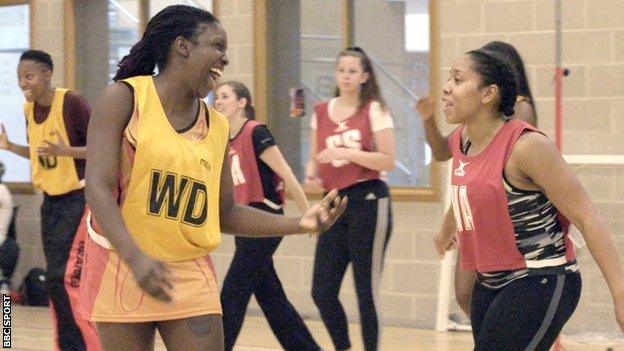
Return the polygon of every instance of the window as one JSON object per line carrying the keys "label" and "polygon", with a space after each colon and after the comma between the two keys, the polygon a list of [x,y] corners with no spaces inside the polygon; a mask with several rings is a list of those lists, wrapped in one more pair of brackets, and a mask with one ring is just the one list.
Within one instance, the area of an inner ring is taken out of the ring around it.
{"label": "window", "polygon": [[105,1],[73,1],[73,7],[75,22],[75,32],[80,34],[75,36],[76,52],[80,53],[80,59],[75,61],[76,79],[76,88],[91,103],[95,102],[100,92],[106,85],[111,83],[118,69],[117,64],[129,53],[132,46],[141,39],[143,29],[149,18],[167,6],[175,4],[184,4],[208,9],[212,9],[212,0],[190,0],[182,1],[160,0],[109,0]]}
{"label": "window", "polygon": [[[342,48],[355,45],[363,48],[371,58],[383,97],[394,119],[397,157],[395,169],[386,175],[396,198],[418,196],[423,195],[418,199],[436,199],[438,186],[437,167],[432,161],[431,152],[426,142],[421,120],[415,108],[417,99],[430,91],[430,83],[435,81],[436,67],[431,67],[431,38],[436,38],[430,31],[430,11],[435,5],[426,0],[345,0],[341,1],[319,0],[300,0],[285,6],[277,0],[266,0],[259,3],[265,6],[264,12],[272,15],[256,20],[266,23],[266,42],[256,41],[256,53],[266,51],[266,68],[257,70],[256,87],[266,85],[266,95],[257,97],[256,101],[265,102],[268,123],[276,137],[286,158],[301,181],[309,152],[310,120],[314,104],[333,97],[335,88],[334,71],[335,59]],[[289,94],[294,88],[304,91],[306,109],[303,117],[294,119],[289,117],[288,108]],[[262,65],[263,60],[256,60],[256,65]]]}
{"label": "window", "polygon": [[117,63],[130,52],[131,46],[139,40],[140,26],[141,22],[139,14],[139,5],[137,1],[131,0],[108,0],[108,19],[109,37],[108,60],[108,77],[111,82],[117,71]]}
{"label": "window", "polygon": [[[0,38],[0,111],[4,111],[0,117],[0,122],[6,127],[9,139],[13,142],[23,145],[27,145],[25,119],[22,107],[25,100],[17,82],[17,67],[21,53],[29,49],[30,45],[30,5],[25,5],[0,6],[0,26],[3,30],[3,34]],[[0,152],[0,160],[6,165],[6,172],[3,178],[4,182],[17,182],[30,183],[30,165],[28,160],[8,152]]]}
{"label": "window", "polygon": [[[314,105],[326,99],[333,97],[335,88],[334,67],[336,55],[344,46],[343,28],[342,26],[344,17],[342,4],[338,1],[326,0],[322,1],[316,0],[301,0],[301,7],[300,11],[301,21],[300,45],[301,51],[300,79],[299,86],[304,90],[306,113],[301,119],[300,127],[301,139],[300,163],[301,169],[305,169],[305,165],[309,157],[310,133],[310,123]],[[303,181],[303,174],[299,173],[299,179]],[[318,21],[317,18],[323,18],[323,21]]]}
{"label": "window", "polygon": [[396,186],[405,186],[422,187],[431,185],[429,168],[431,161],[431,153],[425,139],[423,127],[415,107],[418,97],[428,93],[429,87],[430,68],[429,63],[429,17],[428,0],[405,0],[399,1],[377,0],[353,1],[353,44],[365,49],[371,60],[385,101],[394,118],[396,145],[396,168],[388,174],[389,184]]}

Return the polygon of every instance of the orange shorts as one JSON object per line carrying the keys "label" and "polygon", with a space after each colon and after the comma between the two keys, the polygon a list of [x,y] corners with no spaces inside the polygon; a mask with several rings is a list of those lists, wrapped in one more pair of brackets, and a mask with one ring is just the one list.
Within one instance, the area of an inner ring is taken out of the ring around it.
{"label": "orange shorts", "polygon": [[210,256],[179,262],[167,262],[166,266],[171,272],[171,280],[174,287],[170,293],[173,299],[169,302],[160,301],[146,294],[138,285],[130,269],[117,253],[100,245],[88,235],[85,245],[85,259],[82,271],[82,282],[80,286],[80,311],[86,319],[95,322],[118,322],[122,323],[158,321],[177,319],[209,314],[222,314],[218,286],[216,280],[216,274]]}

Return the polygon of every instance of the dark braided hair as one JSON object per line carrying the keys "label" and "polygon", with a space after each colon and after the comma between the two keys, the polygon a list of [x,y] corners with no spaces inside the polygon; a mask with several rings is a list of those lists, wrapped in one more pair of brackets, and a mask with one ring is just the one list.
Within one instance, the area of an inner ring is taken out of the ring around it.
{"label": "dark braided hair", "polygon": [[194,41],[206,28],[201,24],[212,25],[218,25],[218,20],[211,13],[205,10],[185,5],[173,5],[165,8],[150,19],[141,40],[132,47],[129,54],[124,57],[118,64],[119,68],[113,80],[116,81],[137,75],[153,75],[155,66],[161,71],[166,67],[169,51],[172,44],[177,37],[182,37]]}
{"label": "dark braided hair", "polygon": [[245,98],[247,102],[245,106],[245,114],[246,118],[251,120],[255,120],[255,108],[253,107],[251,95],[248,88],[242,83],[237,81],[228,81],[218,85],[217,89],[222,86],[226,85],[232,88],[237,100]]}
{"label": "dark braided hair", "polygon": [[500,54],[482,49],[469,51],[467,54],[473,59],[473,68],[481,77],[484,86],[494,85],[498,86],[500,99],[498,109],[507,119],[514,114],[514,107],[518,93],[518,88],[517,75],[512,66],[506,58]]}
{"label": "dark braided hair", "polygon": [[518,87],[518,94],[528,99],[529,105],[530,103],[535,111],[535,105],[526,74],[523,61],[519,53],[512,45],[505,42],[497,41],[492,41],[481,48],[486,50],[502,54],[508,59],[517,73]]}
{"label": "dark braided hair", "polygon": [[[371,61],[366,53],[360,47],[354,46],[356,47],[348,47],[340,52],[337,58],[337,60],[344,56],[350,56],[359,58],[364,72],[369,74],[368,80],[362,84],[359,96],[359,100],[358,111],[365,106],[364,105],[372,100],[379,102],[383,110],[386,109],[386,105],[381,95],[379,85],[377,84],[376,77]],[[339,96],[339,88],[336,86],[335,93],[335,97]]]}
{"label": "dark braided hair", "polygon": [[51,71],[53,71],[53,62],[51,56],[47,53],[43,51],[39,50],[27,50],[21,54],[19,61],[30,60],[40,63],[44,65]]}

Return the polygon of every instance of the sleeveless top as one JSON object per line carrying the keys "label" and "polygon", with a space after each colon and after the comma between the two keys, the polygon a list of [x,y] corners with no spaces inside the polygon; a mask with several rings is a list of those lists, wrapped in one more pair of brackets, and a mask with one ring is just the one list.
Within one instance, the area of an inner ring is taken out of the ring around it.
{"label": "sleeveless top", "polygon": [[[342,147],[367,151],[375,151],[373,134],[369,114],[370,102],[349,118],[337,123],[330,119],[328,113],[328,101],[316,104],[315,109],[317,120],[317,153],[332,147]],[[318,163],[318,174],[325,189],[343,189],[362,181],[380,178],[380,172],[366,168],[346,160],[335,160],[330,163]]]}
{"label": "sleeveless top", "polygon": [[554,206],[542,192],[532,192],[529,199],[506,184],[504,178],[504,168],[519,137],[525,132],[539,132],[537,129],[520,120],[511,120],[503,125],[490,144],[479,155],[467,156],[461,152],[461,136],[463,125],[456,129],[449,138],[449,144],[453,157],[451,189],[453,207],[459,238],[461,257],[461,267],[465,270],[475,270],[483,277],[487,278],[487,274],[508,273],[524,269],[538,271],[555,267],[565,267],[570,264],[575,264],[575,253],[572,243],[567,236],[569,222]]}
{"label": "sleeveless top", "polygon": [[49,195],[61,195],[84,187],[84,179],[79,179],[75,163],[73,157],[41,156],[37,155],[37,148],[46,145],[44,141],[56,142],[61,141],[70,146],[69,139],[63,117],[64,95],[70,90],[60,88],[56,88],[50,111],[46,119],[41,123],[35,122],[34,109],[34,102],[25,102],[23,108],[27,122],[27,131],[32,178],[33,185]]}
{"label": "sleeveless top", "polygon": [[275,203],[267,198],[264,192],[261,175],[258,165],[258,156],[255,151],[253,139],[253,132],[255,128],[262,125],[260,122],[253,120],[247,120],[237,135],[230,139],[230,147],[228,155],[233,179],[235,202],[241,204],[260,203],[264,203],[273,208],[276,207],[280,208],[283,201],[283,181],[278,175],[273,172],[271,179],[271,187],[276,190],[281,203]]}
{"label": "sleeveless top", "polygon": [[[224,155],[228,140],[229,127],[225,117],[212,108],[207,108],[201,100],[197,120],[191,129],[184,132],[176,131],[168,120],[159,99],[151,76],[138,76],[122,80],[134,90],[134,110],[122,141],[121,173],[119,179],[118,199],[124,221],[132,237],[146,254],[164,261],[177,261],[188,260],[205,256],[219,245],[221,238],[219,220],[219,205],[220,179]],[[91,223],[90,234],[99,230],[97,223]]]}

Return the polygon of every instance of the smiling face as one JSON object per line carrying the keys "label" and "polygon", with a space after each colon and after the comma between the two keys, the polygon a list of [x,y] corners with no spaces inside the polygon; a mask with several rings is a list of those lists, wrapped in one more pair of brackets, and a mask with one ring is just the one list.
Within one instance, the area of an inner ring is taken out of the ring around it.
{"label": "smiling face", "polygon": [[245,98],[239,99],[236,95],[232,87],[228,84],[224,84],[219,86],[215,94],[215,109],[224,115],[229,119],[231,119],[234,117],[241,116],[244,111],[247,102]]}
{"label": "smiling face", "polygon": [[48,88],[49,89],[52,72],[45,64],[30,59],[26,59],[19,62],[17,71],[19,88],[22,90],[27,101],[32,102],[45,95]]}
{"label": "smiling face", "polygon": [[188,51],[187,72],[189,72],[189,82],[193,85],[193,89],[197,98],[205,98],[208,94],[216,85],[216,80],[222,75],[224,67],[229,64],[229,60],[226,54],[227,46],[227,36],[221,25],[217,23],[209,25],[205,24],[201,25],[202,31],[193,41],[190,41],[190,50]]}
{"label": "smiling face", "polygon": [[477,113],[483,106],[483,93],[482,80],[478,73],[473,69],[473,65],[472,58],[468,55],[463,55],[454,62],[450,72],[450,76],[443,88],[442,107],[448,123],[455,124],[464,123]]}
{"label": "smiling face", "polygon": [[360,87],[368,80],[369,74],[364,71],[361,60],[360,58],[348,55],[343,55],[338,58],[335,71],[335,79],[341,94],[359,91]]}

